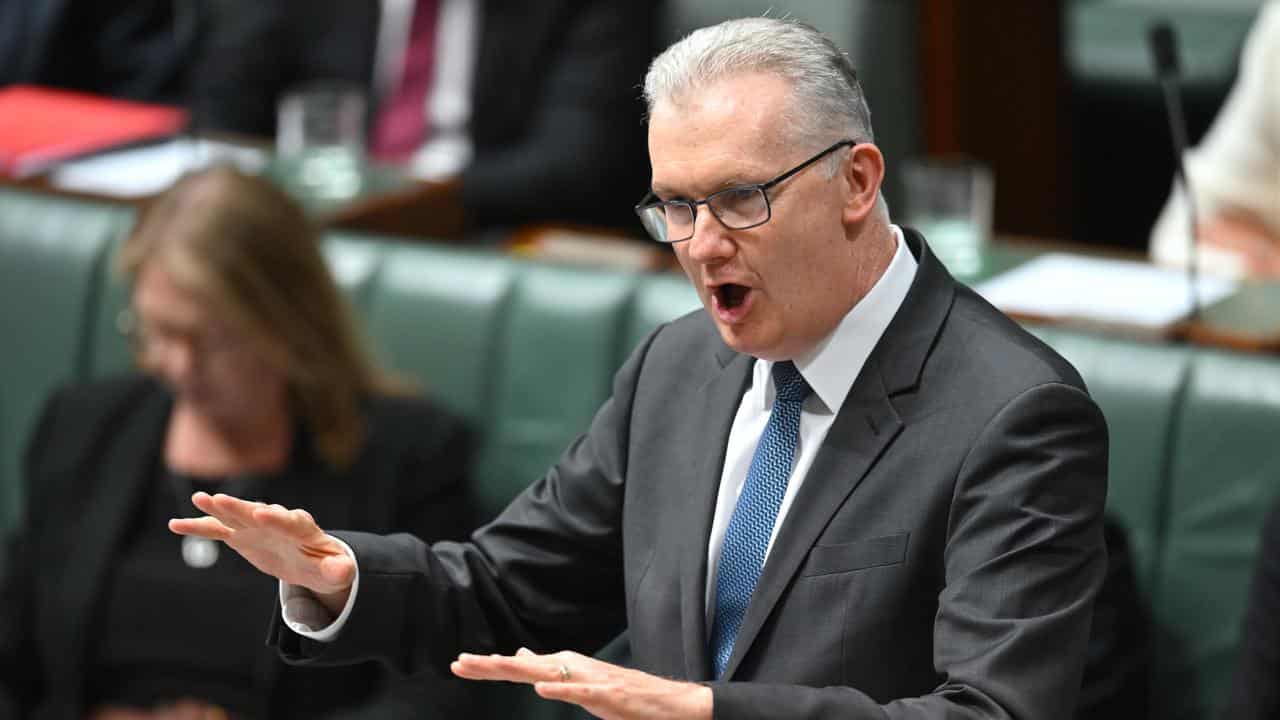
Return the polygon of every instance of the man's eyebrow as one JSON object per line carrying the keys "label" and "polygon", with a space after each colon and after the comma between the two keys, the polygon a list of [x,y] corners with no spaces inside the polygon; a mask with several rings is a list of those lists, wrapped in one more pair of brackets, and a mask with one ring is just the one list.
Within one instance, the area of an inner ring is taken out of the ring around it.
{"label": "man's eyebrow", "polygon": [[[712,186],[711,193],[731,188],[743,186],[752,186],[760,184],[768,180],[745,179],[741,176],[731,176]],[[650,190],[656,196],[673,196],[690,197],[687,193],[676,191],[660,183],[652,183]],[[694,197],[704,197],[704,195],[695,193]]]}
{"label": "man's eyebrow", "polygon": [[741,176],[732,176],[722,181],[716,188],[717,191],[742,186],[750,186],[760,184],[766,181],[747,179]]}

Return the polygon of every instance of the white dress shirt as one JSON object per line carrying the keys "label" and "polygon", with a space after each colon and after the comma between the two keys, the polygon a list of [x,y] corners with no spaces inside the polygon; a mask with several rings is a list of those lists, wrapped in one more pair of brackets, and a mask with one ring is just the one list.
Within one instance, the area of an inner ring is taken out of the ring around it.
{"label": "white dress shirt", "polygon": [[[802,407],[795,464],[770,537],[769,548],[852,385],[905,298],[915,276],[918,263],[907,248],[900,228],[892,226],[897,247],[887,269],[863,299],[852,308],[833,332],[808,353],[792,360],[813,391]],[[723,539],[739,494],[744,484],[754,451],[771,413],[774,391],[771,379],[772,361],[758,360],[754,364],[752,385],[744,394],[731,427],[708,547],[708,571],[706,581],[706,608],[708,629],[713,623],[715,580]],[[351,595],[339,618],[324,628],[318,628],[329,615],[306,590],[281,583],[280,594],[284,621],[295,632],[316,640],[329,641],[340,632],[356,600],[359,578],[358,569]],[[355,555],[343,544],[349,555]]]}

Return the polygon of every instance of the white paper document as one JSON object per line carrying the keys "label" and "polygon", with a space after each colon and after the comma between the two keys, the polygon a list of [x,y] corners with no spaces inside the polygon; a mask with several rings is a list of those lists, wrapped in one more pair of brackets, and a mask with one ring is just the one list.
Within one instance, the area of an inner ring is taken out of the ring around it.
{"label": "white paper document", "polygon": [[[1050,252],[1002,274],[974,286],[975,290],[995,306],[1008,313],[1050,318],[1071,318],[1106,324],[1119,324],[1156,328],[1169,325],[1187,316],[1192,308],[1187,274],[1182,271],[1167,269],[1141,262],[1088,257]],[[1238,282],[1225,278],[1201,275],[1196,283],[1202,308],[1236,292]]]}
{"label": "white paper document", "polygon": [[215,141],[180,138],[160,143],[102,153],[61,164],[50,172],[50,182],[56,188],[99,195],[128,198],[143,197],[163,191],[186,172],[206,166],[214,162],[229,162],[248,172],[258,172],[266,161],[265,155],[261,150]]}

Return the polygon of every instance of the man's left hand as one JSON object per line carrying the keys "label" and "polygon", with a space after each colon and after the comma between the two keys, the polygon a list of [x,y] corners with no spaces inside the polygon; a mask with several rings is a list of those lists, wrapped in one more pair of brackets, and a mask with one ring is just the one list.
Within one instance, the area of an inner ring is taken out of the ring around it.
{"label": "man's left hand", "polygon": [[670,680],[603,662],[574,652],[563,652],[541,655],[522,649],[512,656],[462,654],[451,665],[452,672],[459,677],[474,680],[505,681],[531,684],[540,697],[576,704],[603,720],[637,720],[644,718],[679,720],[712,720],[712,690],[699,684]]}

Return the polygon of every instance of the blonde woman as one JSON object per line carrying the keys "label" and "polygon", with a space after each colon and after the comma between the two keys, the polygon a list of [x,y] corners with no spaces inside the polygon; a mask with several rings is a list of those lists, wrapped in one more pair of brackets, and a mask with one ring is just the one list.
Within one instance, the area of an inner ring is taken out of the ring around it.
{"label": "blonde woman", "polygon": [[0,586],[0,717],[97,718],[421,717],[430,707],[458,701],[452,681],[427,677],[393,681],[372,664],[338,669],[289,668],[265,644],[264,611],[276,602],[277,584],[213,542],[174,537],[165,527],[168,517],[197,513],[188,500],[194,490],[241,493],[272,503],[308,506],[329,525],[379,532],[409,532],[429,540],[462,536],[469,521],[463,480],[468,444],[462,426],[435,406],[408,396],[368,358],[349,311],[319,252],[316,235],[296,205],[268,182],[220,167],[184,178],[143,213],[116,260],[132,286],[130,334],[142,372],[62,390],[51,398],[26,453],[27,507],[25,526],[10,542]]}

